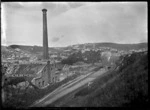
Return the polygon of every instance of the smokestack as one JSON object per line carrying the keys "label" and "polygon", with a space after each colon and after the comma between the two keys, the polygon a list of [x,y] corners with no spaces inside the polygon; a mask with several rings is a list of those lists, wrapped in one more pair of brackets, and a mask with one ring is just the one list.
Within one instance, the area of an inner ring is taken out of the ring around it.
{"label": "smokestack", "polygon": [[48,59],[48,38],[47,25],[47,12],[46,14],[47,10],[48,9],[42,9],[43,15],[43,59]]}

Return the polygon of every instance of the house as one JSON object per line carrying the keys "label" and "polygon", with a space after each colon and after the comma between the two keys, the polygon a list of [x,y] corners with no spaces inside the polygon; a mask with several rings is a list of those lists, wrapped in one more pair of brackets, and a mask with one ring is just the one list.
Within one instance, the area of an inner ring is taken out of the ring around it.
{"label": "house", "polygon": [[60,71],[56,71],[53,78],[53,83],[56,83],[60,81],[60,80],[59,77],[60,79],[60,74],[61,72]]}
{"label": "house", "polygon": [[33,78],[32,83],[33,81],[33,84],[40,88],[44,88],[48,86],[50,84],[52,84],[60,81],[59,76],[60,78],[60,72],[63,68],[63,65],[62,64],[53,62],[50,64],[49,60],[46,65],[38,72],[39,75],[37,77]]}
{"label": "house", "polygon": [[65,79],[66,78],[66,74],[65,76],[62,72],[59,77],[59,81],[61,81]]}
{"label": "house", "polygon": [[[46,65],[36,74],[38,75],[34,78],[33,78],[31,82],[36,86],[40,88],[43,88],[49,85],[50,81],[50,75],[48,65]],[[49,73],[49,74],[48,75],[48,73]]]}
{"label": "house", "polygon": [[11,64],[8,68],[6,72],[6,76],[9,77],[32,77],[30,78],[37,76],[36,72],[37,73],[44,65],[38,64]]}
{"label": "house", "polygon": [[29,85],[28,81],[24,81],[19,83],[18,82],[17,87],[25,88]]}
{"label": "house", "polygon": [[60,81],[64,78],[65,79],[67,77],[69,69],[69,66],[65,65],[65,67],[63,64],[59,63],[52,62],[51,64],[49,61],[46,63],[41,63],[41,64],[37,62],[38,63],[32,63],[22,64],[18,65],[18,64],[12,66],[12,68],[10,68],[9,67],[8,72],[12,74],[8,74],[10,78],[11,77],[25,77],[29,78],[32,83],[39,88],[41,88],[41,89],[46,87],[50,84],[56,83]]}

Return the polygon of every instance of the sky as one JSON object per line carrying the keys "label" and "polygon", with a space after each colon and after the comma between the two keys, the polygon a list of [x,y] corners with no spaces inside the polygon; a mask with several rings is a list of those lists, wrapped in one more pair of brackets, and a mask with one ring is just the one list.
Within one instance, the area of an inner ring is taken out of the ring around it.
{"label": "sky", "polygon": [[33,45],[42,46],[43,40],[43,16],[42,9],[45,8],[47,9],[47,17],[48,39],[49,47],[62,47],[77,44],[87,43],[102,42],[106,42],[121,43],[125,44],[147,42],[147,12],[147,2],[2,2],[1,21],[2,26],[1,39],[1,45],[10,45],[14,44],[23,45]]}

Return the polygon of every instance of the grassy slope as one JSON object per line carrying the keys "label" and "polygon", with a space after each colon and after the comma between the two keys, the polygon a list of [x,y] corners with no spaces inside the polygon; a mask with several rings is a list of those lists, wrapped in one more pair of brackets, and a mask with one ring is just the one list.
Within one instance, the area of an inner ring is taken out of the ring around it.
{"label": "grassy slope", "polygon": [[75,94],[75,98],[66,103],[60,106],[71,106],[69,105],[78,106],[98,107],[109,107],[118,106],[116,107],[123,106],[144,106],[148,105],[148,62],[147,55],[139,54],[134,54],[130,56],[132,57],[128,57],[123,61],[124,65],[124,66],[121,67],[121,70],[111,72],[111,75],[110,73],[103,77],[97,78],[92,85],[92,86],[89,90],[86,86]]}

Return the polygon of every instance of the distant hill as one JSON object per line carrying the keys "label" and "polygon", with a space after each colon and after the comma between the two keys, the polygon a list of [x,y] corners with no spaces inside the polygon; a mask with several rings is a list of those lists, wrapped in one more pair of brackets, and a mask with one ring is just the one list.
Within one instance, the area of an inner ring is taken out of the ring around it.
{"label": "distant hill", "polygon": [[[128,51],[133,49],[138,50],[138,49],[147,48],[148,46],[148,44],[147,43],[143,43],[131,44],[121,44],[106,42],[102,43],[93,43],[79,44],[79,46],[78,44],[79,48],[83,48],[84,46],[90,48],[92,48],[95,44],[95,48],[102,47],[110,47],[115,49],[120,50]],[[73,45],[70,47],[74,47],[77,46],[77,45]]]}
{"label": "distant hill", "polygon": [[29,51],[35,53],[33,52],[37,52],[42,51],[42,47],[38,46],[34,46],[20,45],[11,45],[7,47],[13,49],[20,48],[18,49]]}
{"label": "distant hill", "polygon": [[[110,47],[118,50],[122,50],[127,51],[132,49],[139,50],[137,49],[147,48],[148,46],[148,44],[146,43],[128,44],[121,44],[113,43],[109,43],[103,42],[105,43],[90,43],[82,44],[74,45],[66,47],[62,47],[61,49],[61,47],[56,49],[55,47],[49,47],[49,51],[55,52],[53,51],[59,51],[61,52],[62,50],[71,49],[75,47],[76,46],[78,46],[80,48],[86,47],[90,48],[94,47],[92,46],[95,45],[95,48],[102,47]],[[35,46],[19,45],[11,45],[9,46],[8,47],[8,48],[12,48],[13,49],[17,48],[28,51],[35,53],[38,52],[42,52],[42,46]]]}
{"label": "distant hill", "polygon": [[148,44],[147,46],[147,43],[143,43],[133,44],[123,44],[109,43],[96,43],[96,47],[109,47],[114,48],[119,50],[123,50],[127,51],[132,49],[139,50],[137,49],[147,48]]}
{"label": "distant hill", "polygon": [[[19,48],[19,49],[28,51],[32,53],[42,52],[43,51],[43,47],[41,46],[34,46],[20,45],[11,45],[6,48],[9,48],[14,49]],[[52,52],[59,50],[54,48],[56,47],[49,47],[49,51],[53,51]]]}

